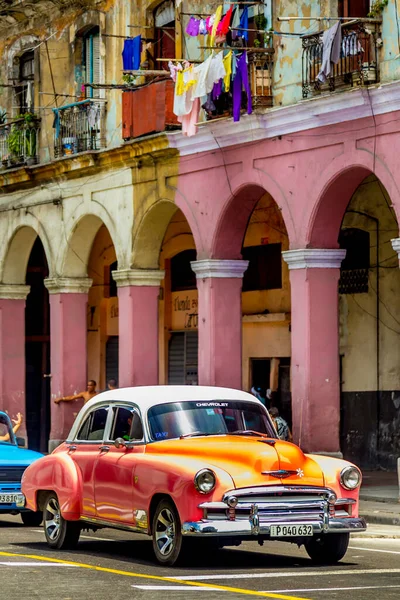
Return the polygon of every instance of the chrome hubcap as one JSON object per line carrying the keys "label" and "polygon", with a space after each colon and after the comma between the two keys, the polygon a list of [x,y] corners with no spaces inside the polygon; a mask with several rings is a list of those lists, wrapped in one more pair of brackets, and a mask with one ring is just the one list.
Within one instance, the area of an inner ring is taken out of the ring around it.
{"label": "chrome hubcap", "polygon": [[59,506],[57,500],[53,497],[46,505],[45,513],[44,517],[45,529],[47,536],[51,541],[55,541],[58,537],[60,533],[61,516]]}
{"label": "chrome hubcap", "polygon": [[157,520],[155,535],[156,543],[160,553],[164,556],[168,556],[173,551],[174,547],[176,526],[174,517],[172,513],[169,509],[165,508],[159,513]]}

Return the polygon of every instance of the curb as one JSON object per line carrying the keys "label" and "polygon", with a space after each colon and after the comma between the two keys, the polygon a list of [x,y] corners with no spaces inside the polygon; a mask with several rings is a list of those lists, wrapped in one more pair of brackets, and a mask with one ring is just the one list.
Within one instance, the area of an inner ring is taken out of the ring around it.
{"label": "curb", "polygon": [[400,514],[390,513],[384,514],[367,512],[363,511],[360,515],[366,519],[367,524],[377,524],[395,526],[400,526]]}

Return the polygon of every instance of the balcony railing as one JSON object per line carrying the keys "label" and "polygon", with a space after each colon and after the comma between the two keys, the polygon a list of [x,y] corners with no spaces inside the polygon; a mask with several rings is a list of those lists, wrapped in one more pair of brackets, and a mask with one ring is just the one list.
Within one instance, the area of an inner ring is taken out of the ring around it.
{"label": "balcony railing", "polygon": [[349,22],[342,25],[342,41],[341,54],[338,64],[332,66],[331,76],[324,84],[317,78],[322,65],[323,51],[322,32],[302,37],[303,52],[302,57],[302,86],[303,98],[307,98],[312,93],[320,93],[324,91],[334,91],[341,88],[373,84],[379,82],[379,65],[378,50],[381,44],[380,35],[380,22],[376,19],[362,19]]}
{"label": "balcony railing", "polygon": [[106,144],[105,133],[105,123],[106,107],[104,101],[91,99],[70,104],[53,110],[55,115],[53,127],[54,127],[54,153],[56,158],[75,154],[87,151],[99,150],[105,148]]}
{"label": "balcony railing", "polygon": [[9,123],[0,125],[0,159],[1,163],[0,168],[4,169],[9,168],[14,168],[20,166],[37,164],[39,161],[39,144],[40,120],[33,115],[28,114],[23,117]]}

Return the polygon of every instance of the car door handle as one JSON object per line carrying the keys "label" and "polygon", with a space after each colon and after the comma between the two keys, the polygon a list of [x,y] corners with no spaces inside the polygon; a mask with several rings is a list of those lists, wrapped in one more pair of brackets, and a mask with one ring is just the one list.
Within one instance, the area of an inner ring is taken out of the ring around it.
{"label": "car door handle", "polygon": [[110,450],[110,446],[104,445],[102,446],[100,446],[99,449],[101,453],[105,453],[109,451]]}
{"label": "car door handle", "polygon": [[77,447],[75,445],[71,445],[70,447],[69,445],[68,452],[68,453],[72,453],[72,452],[76,451]]}

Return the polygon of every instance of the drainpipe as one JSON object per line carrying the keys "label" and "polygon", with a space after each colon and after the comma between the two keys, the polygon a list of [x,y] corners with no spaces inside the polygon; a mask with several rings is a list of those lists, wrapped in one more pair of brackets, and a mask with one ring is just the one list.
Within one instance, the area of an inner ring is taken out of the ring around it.
{"label": "drainpipe", "polygon": [[379,252],[380,239],[379,238],[379,219],[370,215],[370,214],[360,211],[354,210],[348,210],[347,213],[359,214],[375,222],[376,232],[376,366],[377,386],[377,390],[376,394],[377,398],[377,454],[379,458],[379,452],[380,432],[379,428],[380,418],[380,339],[380,299]]}

